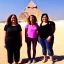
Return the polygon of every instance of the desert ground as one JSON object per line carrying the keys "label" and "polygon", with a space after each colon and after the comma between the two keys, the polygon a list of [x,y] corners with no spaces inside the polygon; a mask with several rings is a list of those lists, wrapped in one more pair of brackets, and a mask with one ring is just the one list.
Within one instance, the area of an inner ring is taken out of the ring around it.
{"label": "desert ground", "polygon": [[[56,24],[56,30],[54,34],[55,39],[54,40],[53,51],[54,49],[54,59],[55,63],[53,64],[64,64],[64,49],[63,51],[64,47],[64,21],[58,21],[54,23]],[[5,47],[4,49],[4,29],[5,23],[0,23],[0,64],[8,64],[7,61],[7,52]],[[24,22],[20,23],[20,24],[22,28],[22,40],[23,46],[21,47],[20,54],[20,59],[19,63],[22,64],[28,64],[26,62],[28,57],[27,56],[27,47],[25,41],[24,35],[25,31],[25,27],[26,23]],[[41,45],[38,43],[37,42],[36,55],[36,63],[34,64],[50,64],[50,60],[48,59],[49,60],[45,63],[42,62],[43,58]],[[31,52],[32,52],[32,51],[31,50]],[[14,64],[14,63],[13,62],[13,64]]]}

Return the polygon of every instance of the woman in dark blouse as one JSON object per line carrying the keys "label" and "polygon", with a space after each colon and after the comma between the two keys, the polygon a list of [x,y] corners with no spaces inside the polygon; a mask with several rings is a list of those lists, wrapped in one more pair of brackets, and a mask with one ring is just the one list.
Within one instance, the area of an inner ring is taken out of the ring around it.
{"label": "woman in dark blouse", "polygon": [[18,23],[18,22],[17,18],[15,14],[13,14],[9,16],[7,20],[7,23],[4,28],[5,34],[5,48],[7,49],[8,63],[11,64],[13,63],[13,58],[15,62],[15,64],[18,64],[20,57],[20,49],[22,45],[22,31],[21,27]]}
{"label": "woman in dark blouse", "polygon": [[43,63],[44,62],[48,61],[47,60],[47,49],[48,51],[48,55],[50,56],[51,64],[53,64],[53,53],[54,55],[53,51],[53,47],[54,37],[55,27],[55,23],[51,21],[50,22],[48,16],[45,12],[43,15],[42,13],[41,19],[41,23],[39,29],[38,33],[39,31],[39,41],[42,47],[42,50],[44,57]]}

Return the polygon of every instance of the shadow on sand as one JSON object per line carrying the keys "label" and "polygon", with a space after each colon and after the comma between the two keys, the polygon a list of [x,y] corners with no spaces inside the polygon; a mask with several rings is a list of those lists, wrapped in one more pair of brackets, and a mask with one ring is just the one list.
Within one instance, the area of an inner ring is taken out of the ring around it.
{"label": "shadow on sand", "polygon": [[64,60],[64,55],[60,56],[55,55],[54,58],[54,62],[56,62]]}
{"label": "shadow on sand", "polygon": [[[64,60],[64,56],[59,56],[55,55],[54,58],[54,63],[60,61]],[[20,64],[24,64],[28,62],[28,58],[24,58],[24,60],[23,58]],[[36,57],[36,63],[40,61],[42,61],[43,57],[44,56],[39,56],[41,57]],[[49,60],[49,57],[48,58]],[[31,60],[32,60],[32,59],[31,58]]]}

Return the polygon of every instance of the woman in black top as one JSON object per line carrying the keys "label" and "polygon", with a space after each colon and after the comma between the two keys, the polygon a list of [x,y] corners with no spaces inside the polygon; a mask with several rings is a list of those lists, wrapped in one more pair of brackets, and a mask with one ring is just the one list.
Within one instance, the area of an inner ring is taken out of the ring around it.
{"label": "woman in black top", "polygon": [[47,51],[48,49],[48,54],[50,57],[50,59],[52,63],[50,64],[53,64],[53,53],[54,55],[53,51],[52,46],[53,48],[54,37],[55,27],[55,23],[51,21],[47,20],[49,19],[47,14],[46,13],[42,14],[41,19],[41,23],[39,29],[38,33],[39,31],[39,40],[42,47],[42,50],[44,57],[43,63],[44,62],[48,61],[47,60],[47,55],[46,57]]}
{"label": "woman in black top", "polygon": [[7,20],[7,23],[4,28],[5,34],[5,48],[7,49],[8,63],[11,64],[13,63],[13,58],[15,60],[15,64],[18,64],[20,57],[20,48],[22,45],[22,31],[21,27],[18,23],[18,22],[17,18],[15,14],[13,14],[9,16]]}

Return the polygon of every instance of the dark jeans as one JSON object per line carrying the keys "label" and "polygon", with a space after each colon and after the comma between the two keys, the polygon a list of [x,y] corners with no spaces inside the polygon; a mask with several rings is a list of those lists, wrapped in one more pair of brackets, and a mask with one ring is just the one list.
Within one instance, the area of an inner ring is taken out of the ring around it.
{"label": "dark jeans", "polygon": [[52,35],[51,42],[49,42],[44,38],[38,37],[40,38],[38,38],[40,43],[42,47],[42,51],[43,55],[47,55],[47,51],[48,49],[48,54],[49,56],[53,56],[54,52],[53,54],[53,49],[54,37]]}
{"label": "dark jeans", "polygon": [[8,63],[13,63],[13,60],[15,60],[15,62],[19,62],[20,56],[20,49],[9,49],[11,48],[7,49],[7,53],[8,59]]}
{"label": "dark jeans", "polygon": [[31,44],[32,42],[33,50],[33,59],[35,59],[36,53],[36,48],[37,42],[37,38],[31,38],[27,37],[27,43],[26,41],[27,45],[27,50],[28,58],[31,59]]}

